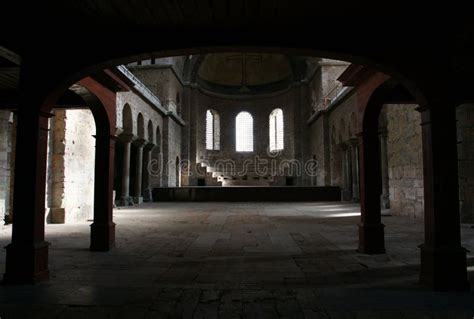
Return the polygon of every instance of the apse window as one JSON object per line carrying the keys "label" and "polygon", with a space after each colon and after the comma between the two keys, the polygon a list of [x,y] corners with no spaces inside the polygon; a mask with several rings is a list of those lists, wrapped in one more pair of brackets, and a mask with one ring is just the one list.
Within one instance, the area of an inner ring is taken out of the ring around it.
{"label": "apse window", "polygon": [[278,108],[272,111],[269,117],[269,133],[270,145],[269,147],[271,152],[282,150],[284,149],[284,132],[283,111]]}
{"label": "apse window", "polygon": [[236,152],[253,152],[253,118],[251,114],[247,112],[240,112],[236,118]]}
{"label": "apse window", "polygon": [[206,115],[206,150],[220,150],[220,123],[219,116],[216,111],[212,110],[207,110]]}

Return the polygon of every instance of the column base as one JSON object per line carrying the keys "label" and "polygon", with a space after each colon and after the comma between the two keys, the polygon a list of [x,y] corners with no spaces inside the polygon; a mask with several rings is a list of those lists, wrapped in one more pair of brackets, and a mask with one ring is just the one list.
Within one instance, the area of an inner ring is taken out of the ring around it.
{"label": "column base", "polygon": [[48,248],[50,243],[43,241],[42,242],[34,243],[28,245],[11,243],[5,247],[6,249],[6,270],[3,277],[3,284],[33,284],[41,281],[45,281],[49,279],[48,260]]}
{"label": "column base", "polygon": [[345,189],[341,191],[341,195],[342,201],[351,201],[352,199],[352,192],[349,190]]}
{"label": "column base", "polygon": [[383,254],[386,252],[384,242],[384,225],[380,223],[375,224],[359,224],[359,246],[357,250],[359,253],[368,254]]}
{"label": "column base", "polygon": [[143,197],[139,196],[140,197],[133,197],[133,202],[134,204],[138,204],[139,205],[143,203]]}
{"label": "column base", "polygon": [[381,209],[389,209],[390,207],[390,201],[388,193],[387,195],[381,195],[380,201]]}
{"label": "column base", "polygon": [[151,189],[150,189],[143,191],[143,201],[146,202],[153,202],[152,193]]}
{"label": "column base", "polygon": [[467,279],[467,274],[466,249],[460,246],[448,247],[432,247],[425,244],[419,246],[421,254],[420,281],[421,284],[426,285],[437,291],[470,291],[470,285]]}
{"label": "column base", "polygon": [[112,222],[108,223],[102,223],[94,222],[91,226],[91,236],[90,251],[109,251],[110,249],[115,247],[115,223]]}
{"label": "column base", "polygon": [[118,206],[133,206],[134,204],[133,198],[130,196],[126,196],[128,197],[122,197],[119,202]]}

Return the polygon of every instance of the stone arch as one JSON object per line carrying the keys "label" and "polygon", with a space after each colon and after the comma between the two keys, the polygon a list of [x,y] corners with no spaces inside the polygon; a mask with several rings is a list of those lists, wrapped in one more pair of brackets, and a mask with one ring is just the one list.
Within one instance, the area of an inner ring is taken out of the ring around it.
{"label": "stone arch", "polygon": [[139,113],[137,117],[137,134],[138,138],[143,139],[145,138],[144,118],[142,114],[143,113]]}
{"label": "stone arch", "polygon": [[148,141],[149,143],[153,143],[155,142],[154,137],[154,131],[153,124],[151,120],[148,121],[147,131],[148,137]]}
{"label": "stone arch", "polygon": [[123,133],[126,134],[133,134],[134,129],[133,128],[133,121],[132,112],[131,108],[129,104],[125,104],[123,108],[122,115],[122,125]]}

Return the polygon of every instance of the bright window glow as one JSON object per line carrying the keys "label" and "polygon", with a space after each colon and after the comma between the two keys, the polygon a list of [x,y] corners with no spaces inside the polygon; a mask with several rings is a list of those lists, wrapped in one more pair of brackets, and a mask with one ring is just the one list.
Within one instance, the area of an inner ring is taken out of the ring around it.
{"label": "bright window glow", "polygon": [[269,117],[270,151],[283,150],[284,146],[284,132],[283,111],[278,108],[272,111]]}
{"label": "bright window glow", "polygon": [[206,150],[220,150],[220,123],[218,114],[212,110],[207,110],[206,115]]}
{"label": "bright window glow", "polygon": [[247,112],[240,112],[236,118],[236,152],[253,152],[253,118],[251,114]]}

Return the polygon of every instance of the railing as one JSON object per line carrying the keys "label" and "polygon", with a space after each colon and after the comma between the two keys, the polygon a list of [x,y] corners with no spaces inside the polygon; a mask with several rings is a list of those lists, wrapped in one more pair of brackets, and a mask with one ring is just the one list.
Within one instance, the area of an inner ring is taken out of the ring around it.
{"label": "railing", "polygon": [[327,109],[328,106],[335,100],[345,91],[346,87],[345,87],[340,83],[334,86],[313,108],[313,112],[318,112],[318,111]]}
{"label": "railing", "polygon": [[128,79],[134,83],[134,87],[147,99],[151,101],[154,105],[167,111],[169,111],[163,105],[159,99],[151,90],[147,87],[131,72],[127,69],[127,67],[123,65],[118,65],[117,68],[121,73],[125,75]]}
{"label": "railing", "polygon": [[123,65],[120,65],[116,68],[124,75],[133,83],[134,87],[143,98],[147,100],[157,108],[161,112],[166,115],[171,115],[179,122],[183,125],[185,124],[181,117],[178,107],[174,101],[162,101],[147,87],[131,72],[129,71],[127,67]]}

